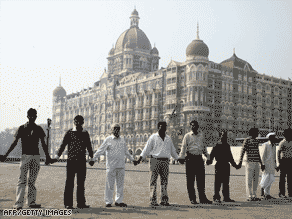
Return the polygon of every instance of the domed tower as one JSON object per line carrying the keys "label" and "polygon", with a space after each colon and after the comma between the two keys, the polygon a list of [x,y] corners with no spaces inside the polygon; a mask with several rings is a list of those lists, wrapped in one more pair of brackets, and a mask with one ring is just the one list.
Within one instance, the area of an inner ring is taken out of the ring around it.
{"label": "domed tower", "polygon": [[[208,83],[208,65],[209,61],[208,57],[209,53],[209,49],[207,45],[199,37],[199,26],[197,23],[197,38],[191,42],[188,46],[186,50],[186,64],[187,62],[186,71],[187,98],[184,110],[185,113],[194,114],[196,119],[200,120],[200,118],[204,118],[206,113],[210,110],[207,106],[206,100],[206,96]],[[189,115],[193,119],[193,115]]]}
{"label": "domed tower", "polygon": [[53,94],[53,104],[52,123],[52,130],[51,137],[52,141],[51,144],[51,148],[54,150],[56,147],[57,146],[54,140],[56,139],[56,135],[61,134],[62,132],[62,123],[63,117],[62,119],[63,113],[63,106],[65,102],[65,101],[64,97],[66,97],[66,93],[65,89],[61,86],[61,78],[60,76],[59,86],[54,89]]}
{"label": "domed tower", "polygon": [[155,53],[152,53],[152,47],[148,38],[144,32],[139,28],[139,22],[140,16],[135,8],[130,17],[130,28],[123,32],[117,40],[114,48],[110,50],[108,58],[108,74],[120,75],[122,77],[132,73],[139,72],[148,72],[152,71],[154,65],[158,70],[159,61],[158,50],[153,48]]}

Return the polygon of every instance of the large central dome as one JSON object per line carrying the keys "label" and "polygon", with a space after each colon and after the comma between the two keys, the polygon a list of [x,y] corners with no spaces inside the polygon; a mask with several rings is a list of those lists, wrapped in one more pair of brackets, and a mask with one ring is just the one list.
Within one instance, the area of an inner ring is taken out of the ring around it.
{"label": "large central dome", "polygon": [[123,51],[125,47],[128,48],[133,49],[138,48],[136,49],[149,50],[149,52],[152,48],[149,40],[145,33],[138,27],[139,19],[138,13],[135,9],[132,13],[130,18],[131,20],[131,27],[122,33],[118,39],[115,46],[115,53],[118,53]]}
{"label": "large central dome", "polygon": [[134,49],[137,48],[145,50],[151,50],[151,45],[149,40],[145,33],[140,29],[137,27],[133,27],[123,32],[118,39],[115,46],[115,53],[117,53],[122,52],[125,47],[126,43],[128,48]]}

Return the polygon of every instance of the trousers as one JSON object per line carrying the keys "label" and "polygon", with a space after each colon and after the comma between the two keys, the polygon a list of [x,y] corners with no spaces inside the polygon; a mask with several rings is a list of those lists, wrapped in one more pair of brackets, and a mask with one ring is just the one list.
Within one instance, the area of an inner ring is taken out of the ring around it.
{"label": "trousers", "polygon": [[[15,206],[18,207],[23,207],[24,203],[24,199],[26,186],[28,181],[28,197],[27,204],[30,205],[35,203],[36,199],[37,190],[35,186],[36,179],[40,169],[40,155],[23,155],[21,156],[20,165],[20,174],[17,186],[16,193],[16,201]],[[27,181],[27,175],[29,173],[28,179]]]}
{"label": "trousers", "polygon": [[86,204],[85,195],[85,189],[86,169],[86,161],[69,161],[68,159],[67,163],[66,172],[66,178],[64,194],[64,205],[67,206],[73,206],[73,199],[74,183],[75,175],[77,175],[77,192],[76,190],[77,205],[81,206]]}
{"label": "trousers", "polygon": [[221,186],[223,183],[223,188],[222,193],[225,201],[226,200],[230,199],[229,185],[230,175],[230,166],[228,162],[223,162],[221,163],[217,162],[215,166],[215,176],[214,189],[215,193],[213,198],[215,199],[219,199],[220,201],[220,196],[219,192],[220,192]]}
{"label": "trousers", "polygon": [[291,197],[292,197],[292,172],[291,168],[292,164],[292,158],[282,158],[281,162],[280,171],[279,191],[279,194],[285,196],[286,184],[286,176],[287,178],[287,184],[288,196]]}
{"label": "trousers", "polygon": [[124,189],[124,185],[125,169],[123,168],[117,168],[113,169],[107,169],[106,172],[106,181],[105,200],[106,204],[113,204],[113,200],[114,186],[116,182],[116,192],[115,203],[122,203],[124,195],[123,191]]}
{"label": "trousers", "polygon": [[167,191],[168,180],[169,172],[169,159],[165,158],[150,158],[150,202],[153,203],[157,203],[157,182],[158,176],[160,176],[161,184],[161,202],[164,203],[168,203],[169,199]]}
{"label": "trousers", "polygon": [[202,158],[202,155],[194,155],[188,154],[185,160],[186,164],[185,165],[186,171],[187,191],[188,191],[189,199],[192,202],[196,202],[196,194],[194,186],[195,181],[196,179],[198,194],[199,192],[199,198],[201,202],[206,200],[207,198],[205,194],[205,169],[204,162]]}
{"label": "trousers", "polygon": [[260,167],[258,162],[246,162],[246,169],[245,167],[246,173],[246,191],[248,196],[251,197],[256,197],[256,194],[258,185],[259,177],[259,173]]}

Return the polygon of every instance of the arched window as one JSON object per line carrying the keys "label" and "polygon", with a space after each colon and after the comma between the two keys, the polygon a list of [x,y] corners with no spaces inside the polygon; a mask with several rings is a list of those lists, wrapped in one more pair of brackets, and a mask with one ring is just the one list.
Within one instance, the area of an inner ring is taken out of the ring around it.
{"label": "arched window", "polygon": [[279,105],[279,99],[280,98],[276,97],[274,99],[274,105],[280,106]]}
{"label": "arched window", "polygon": [[282,88],[282,95],[285,96],[287,95],[287,90],[284,88]]}
{"label": "arched window", "polygon": [[262,95],[258,93],[257,96],[257,103],[262,103]]}
{"label": "arched window", "polygon": [[269,84],[266,84],[266,91],[264,92],[268,93],[271,93],[271,88]]}
{"label": "arched window", "polygon": [[282,107],[286,107],[285,108],[287,107],[287,103],[286,99],[283,98],[282,101]]}
{"label": "arched window", "polygon": [[271,98],[272,97],[268,96],[266,98],[266,105],[269,106],[271,105]]}
{"label": "arched window", "polygon": [[274,93],[275,95],[279,95],[279,89],[276,85],[276,87],[274,87]]}
{"label": "arched window", "polygon": [[242,87],[239,83],[238,88],[238,92],[242,92]]}

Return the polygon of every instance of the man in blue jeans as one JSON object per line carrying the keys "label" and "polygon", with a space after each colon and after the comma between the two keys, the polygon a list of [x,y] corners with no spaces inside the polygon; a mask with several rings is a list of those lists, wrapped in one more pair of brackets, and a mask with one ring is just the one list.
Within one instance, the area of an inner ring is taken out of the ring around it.
{"label": "man in blue jeans", "polygon": [[27,175],[29,171],[28,182],[28,206],[32,208],[40,208],[41,205],[35,203],[37,190],[36,189],[35,184],[38,173],[40,169],[40,155],[38,145],[40,139],[46,156],[46,163],[50,163],[51,159],[48,152],[48,147],[45,141],[45,134],[42,128],[34,123],[37,117],[37,110],[30,108],[27,113],[27,116],[29,120],[26,124],[20,126],[15,134],[15,138],[9,149],[5,155],[0,155],[0,161],[4,162],[10,152],[14,149],[17,144],[19,139],[21,139],[22,147],[22,153],[20,165],[20,174],[17,186],[16,193],[16,202],[14,208],[18,210],[23,208],[24,202],[24,198],[27,181]]}

